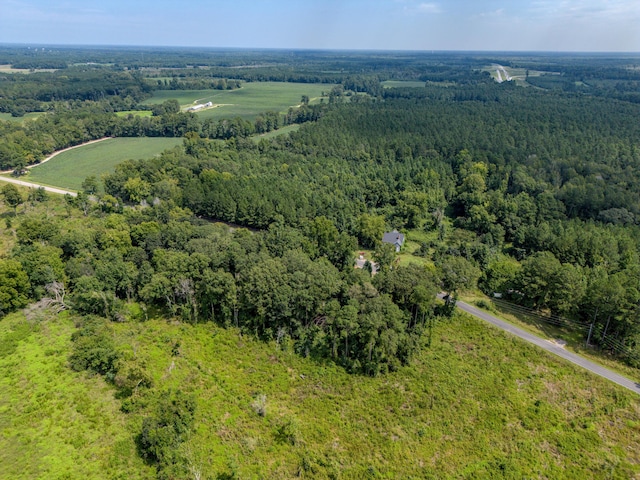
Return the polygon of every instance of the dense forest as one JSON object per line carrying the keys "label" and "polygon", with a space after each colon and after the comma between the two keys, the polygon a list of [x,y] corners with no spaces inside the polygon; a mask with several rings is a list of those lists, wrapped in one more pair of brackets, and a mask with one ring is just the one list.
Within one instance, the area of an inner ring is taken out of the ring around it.
{"label": "dense forest", "polygon": [[[146,68],[140,68],[136,55],[87,49],[73,52],[65,69],[26,75],[5,74],[0,88],[7,110],[27,101],[50,112],[29,123],[1,122],[0,166],[17,171],[57,149],[106,136],[184,136],[184,146],[152,160],[125,162],[103,180],[105,193],[118,205],[149,204],[129,226],[155,221],[153,230],[163,229],[156,210],[170,212],[174,207],[202,218],[216,219],[269,232],[284,244],[251,248],[281,262],[288,251],[297,251],[310,261],[327,260],[337,272],[350,270],[355,243],[375,249],[384,229],[438,231],[437,239],[416,252],[439,266],[428,279],[434,290],[450,261],[463,261],[480,270],[479,285],[488,294],[496,292],[522,304],[590,322],[633,347],[638,334],[638,239],[640,142],[639,107],[630,97],[574,90],[526,88],[513,82],[498,83],[478,67],[488,59],[461,55],[417,54],[410,58],[351,54],[340,60],[321,52],[306,52],[279,66],[283,53],[223,55],[195,51],[187,69],[162,70],[148,53]],[[196,114],[181,112],[178,103],[172,100],[153,106],[153,117],[116,116],[116,110],[146,108],[139,104],[155,89],[181,89],[210,78],[210,88],[241,88],[241,82],[225,80],[231,70],[243,81],[273,80],[292,69],[311,81],[339,81],[322,103],[309,105],[307,100],[285,114],[269,111],[255,119],[201,120]],[[638,70],[630,67],[635,59],[623,56],[615,61],[579,57],[567,63],[563,77],[614,84],[618,94],[639,81]],[[274,335],[287,324],[286,333],[303,339],[299,326],[325,317],[329,299],[345,309],[353,299],[333,280],[335,291],[309,305],[302,318],[290,323],[295,308],[267,309],[273,323],[261,321],[261,330]],[[109,292],[119,299],[144,298],[175,308],[176,297],[141,295],[145,281]],[[161,243],[144,249],[147,239],[131,239],[130,248],[145,250],[136,267],[156,264],[157,247],[185,251],[190,237],[176,247]],[[566,58],[504,58],[515,67],[554,70]],[[304,123],[300,131],[257,143],[247,138],[292,123]],[[425,80],[423,88],[382,88],[380,81],[394,73],[396,79]],[[5,58],[20,67],[27,57],[54,59],[58,53],[5,51]],[[397,300],[383,278],[397,273],[394,268],[372,280],[379,292]],[[212,265],[230,275],[232,292],[243,278],[232,264]],[[164,67],[186,52],[165,51]],[[254,323],[256,309],[233,313]],[[399,305],[414,316],[418,305],[405,300]],[[526,78],[539,87],[545,75]],[[237,66],[251,66],[251,77]],[[325,73],[341,65],[341,74]],[[277,270],[295,272],[284,263]],[[181,279],[199,283],[198,277]]]}
{"label": "dense forest", "polygon": [[[100,178],[88,178],[77,197],[66,197],[66,214],[32,215],[33,206],[48,201],[45,191],[22,192],[11,184],[2,186],[2,200],[12,210],[3,216],[12,246],[0,260],[0,315],[32,305],[76,312],[85,318],[75,335],[71,368],[102,374],[128,394],[148,382],[142,370],[128,370],[105,332],[105,324],[162,315],[189,323],[215,322],[291,348],[300,355],[334,363],[352,373],[376,376],[407,366],[438,320],[451,315],[459,292],[477,289],[543,313],[591,325],[588,342],[605,347],[609,337],[634,354],[622,359],[636,368],[640,344],[640,118],[638,58],[621,56],[615,59],[451,54],[349,54],[341,58],[324,52],[131,51],[90,49],[33,51],[2,47],[0,63],[35,70],[30,74],[0,73],[0,111],[19,117],[28,112],[43,112],[35,121],[0,121],[0,168],[18,175],[51,152],[102,137],[160,136],[183,137],[183,145],[150,160],[128,160]],[[204,120],[172,100],[150,107],[142,104],[156,90],[241,89],[244,81],[314,82],[332,84],[322,101],[311,105],[307,97],[286,112],[265,112],[254,119]],[[168,473],[178,461],[167,452],[192,425],[193,399],[177,396],[142,427],[140,453]],[[392,247],[379,241],[391,228],[426,239],[412,254],[414,262],[400,263]],[[495,62],[527,70],[526,81],[497,83],[484,67]],[[353,269],[358,249],[370,249],[378,268]],[[263,139],[254,136],[296,123],[302,126],[290,133]],[[384,87],[385,80],[424,82],[422,88]],[[444,306],[435,300],[440,290],[450,294]],[[116,113],[152,110],[151,117]]]}

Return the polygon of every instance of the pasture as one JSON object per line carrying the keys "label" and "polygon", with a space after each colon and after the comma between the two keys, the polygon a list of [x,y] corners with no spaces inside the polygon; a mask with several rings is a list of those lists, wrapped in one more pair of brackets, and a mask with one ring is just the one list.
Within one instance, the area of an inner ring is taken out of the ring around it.
{"label": "pasture", "polygon": [[149,105],[158,104],[170,99],[176,99],[183,109],[211,101],[216,107],[196,112],[201,119],[215,119],[239,117],[250,120],[255,118],[258,114],[268,111],[274,111],[284,113],[291,107],[299,106],[302,95],[307,95],[313,104],[319,102],[323,92],[329,92],[333,85],[329,84],[316,84],[269,82],[245,82],[240,89],[223,91],[217,90],[163,90],[155,91],[153,97],[142,103]]}
{"label": "pasture", "polygon": [[159,154],[163,151],[181,144],[183,139],[177,138],[145,138],[115,138],[69,150],[60,154],[51,160],[30,170],[25,180],[46,185],[76,190],[80,190],[84,179],[93,175],[99,179],[102,173],[113,171],[116,164],[128,159],[140,159],[149,158]]}

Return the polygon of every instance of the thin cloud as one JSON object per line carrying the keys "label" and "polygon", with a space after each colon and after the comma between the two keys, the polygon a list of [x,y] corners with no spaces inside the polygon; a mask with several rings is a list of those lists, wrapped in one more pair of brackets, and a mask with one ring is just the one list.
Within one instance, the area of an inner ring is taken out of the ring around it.
{"label": "thin cloud", "polygon": [[505,16],[505,8],[501,8],[496,10],[487,12],[483,12],[477,15],[478,17],[483,18],[492,18],[501,17]]}
{"label": "thin cloud", "polygon": [[431,2],[427,2],[417,3],[412,1],[402,0],[395,0],[399,3],[404,4],[403,13],[411,15],[429,15],[442,13],[442,9],[440,3]]}
{"label": "thin cloud", "polygon": [[142,25],[142,21],[130,15],[119,15],[102,8],[96,8],[89,5],[83,6],[74,5],[69,2],[62,2],[43,8],[30,2],[15,0],[0,0],[0,8],[3,12],[4,20],[32,24],[50,24],[63,25],[67,28],[82,27],[100,28],[109,25],[125,25],[129,26]]}
{"label": "thin cloud", "polygon": [[433,3],[422,3],[417,6],[417,11],[421,13],[441,13],[441,8],[439,4]]}
{"label": "thin cloud", "polygon": [[560,1],[538,0],[532,2],[530,12],[537,17],[556,18],[569,18],[578,20],[582,19],[603,22],[609,19],[621,19],[640,18],[640,3],[636,0],[564,0]]}

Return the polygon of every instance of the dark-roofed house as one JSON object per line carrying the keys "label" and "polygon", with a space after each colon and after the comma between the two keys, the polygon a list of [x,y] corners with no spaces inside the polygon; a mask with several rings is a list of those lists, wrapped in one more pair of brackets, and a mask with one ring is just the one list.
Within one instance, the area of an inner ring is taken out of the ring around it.
{"label": "dark-roofed house", "polygon": [[399,252],[404,243],[405,239],[404,234],[400,233],[396,230],[391,231],[393,232],[388,232],[383,234],[382,242],[385,243],[394,244],[396,252]]}

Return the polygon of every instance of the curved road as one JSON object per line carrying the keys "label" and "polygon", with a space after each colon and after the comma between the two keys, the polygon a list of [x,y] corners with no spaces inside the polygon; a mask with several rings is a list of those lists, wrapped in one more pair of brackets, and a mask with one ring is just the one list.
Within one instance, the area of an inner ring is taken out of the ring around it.
{"label": "curved road", "polygon": [[42,187],[45,191],[49,192],[63,195],[68,194],[72,196],[77,196],[77,192],[62,189],[24,181],[16,179],[16,178],[0,176],[0,181],[4,181],[10,183],[37,189]]}
{"label": "curved road", "polygon": [[[457,301],[456,305],[462,310],[499,328],[540,347],[547,351],[573,363],[581,367],[628,389],[640,395],[640,383],[629,379],[600,365],[586,359],[574,353],[568,351],[556,344],[541,338],[470,305],[461,301]],[[438,294],[439,298],[443,298],[444,294]]]}
{"label": "curved road", "polygon": [[[77,196],[77,192],[54,187],[47,186],[20,180],[10,177],[6,177],[0,176],[0,181],[3,181],[31,188],[42,188],[48,192],[65,195],[66,194],[73,196]],[[56,151],[38,163],[25,167],[29,169],[36,167],[52,159],[58,155],[64,152],[91,144],[101,142],[112,138],[114,137],[106,137],[94,140]],[[0,174],[4,174],[11,173],[11,170],[0,172]]]}

